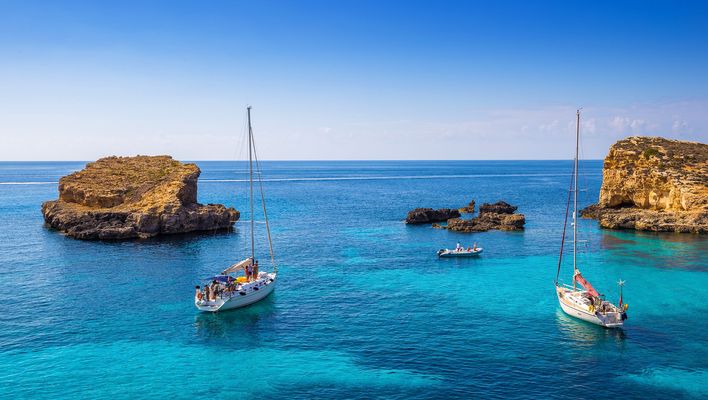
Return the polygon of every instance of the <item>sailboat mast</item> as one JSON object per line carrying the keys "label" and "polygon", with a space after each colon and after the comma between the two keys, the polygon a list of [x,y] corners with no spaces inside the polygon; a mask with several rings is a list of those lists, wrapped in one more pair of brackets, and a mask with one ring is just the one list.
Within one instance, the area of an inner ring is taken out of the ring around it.
{"label": "sailboat mast", "polygon": [[573,219],[573,265],[574,269],[573,281],[574,289],[576,286],[575,275],[577,271],[577,209],[578,187],[578,166],[579,150],[580,110],[577,110],[576,117],[576,145],[574,165],[574,198],[573,200],[574,204]]}
{"label": "sailboat mast", "polygon": [[252,140],[251,111],[251,106],[247,106],[248,120],[248,142],[249,164],[250,205],[250,215],[251,219],[250,223],[251,227],[251,257],[254,262],[255,260],[255,251],[254,228],[254,211],[253,188],[253,162],[252,147],[253,149]]}

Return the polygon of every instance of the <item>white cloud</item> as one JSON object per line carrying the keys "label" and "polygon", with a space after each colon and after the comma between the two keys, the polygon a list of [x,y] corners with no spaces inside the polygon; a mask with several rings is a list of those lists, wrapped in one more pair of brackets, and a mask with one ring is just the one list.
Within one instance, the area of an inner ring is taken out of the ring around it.
{"label": "white cloud", "polygon": [[559,126],[560,125],[558,120],[556,119],[549,123],[545,123],[541,124],[538,126],[538,130],[545,133],[556,132]]}
{"label": "white cloud", "polygon": [[684,133],[689,130],[688,124],[684,120],[678,119],[674,119],[671,130],[672,133],[676,134],[680,134]]}
{"label": "white cloud", "polygon": [[[457,109],[442,108],[426,113],[388,111],[370,117],[369,111],[352,113],[332,111],[315,114],[285,113],[281,110],[259,109],[257,131],[261,159],[532,159],[567,158],[571,156],[575,134],[575,107],[561,105],[501,109],[461,107]],[[212,110],[193,121],[185,118],[159,115],[149,118],[131,109],[125,109],[121,123],[105,123],[101,114],[86,113],[87,117],[81,119],[64,117],[60,110],[43,118],[26,118],[8,103],[7,107],[0,107],[1,133],[3,144],[0,148],[0,160],[27,159],[92,159],[109,154],[171,154],[180,159],[232,159],[238,136],[230,127],[244,124],[238,116],[232,116],[225,108]],[[705,142],[708,135],[708,100],[667,103],[637,104],[620,107],[586,106],[582,116],[582,144],[585,158],[603,158],[611,144],[620,138],[632,135],[662,136]]]}

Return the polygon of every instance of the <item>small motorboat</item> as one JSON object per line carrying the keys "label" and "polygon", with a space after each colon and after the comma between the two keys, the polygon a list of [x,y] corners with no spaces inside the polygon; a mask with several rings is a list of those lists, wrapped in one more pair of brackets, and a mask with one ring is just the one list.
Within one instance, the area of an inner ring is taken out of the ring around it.
{"label": "small motorboat", "polygon": [[482,248],[468,249],[460,248],[458,249],[441,249],[436,253],[440,257],[471,257],[478,256],[483,250]]}

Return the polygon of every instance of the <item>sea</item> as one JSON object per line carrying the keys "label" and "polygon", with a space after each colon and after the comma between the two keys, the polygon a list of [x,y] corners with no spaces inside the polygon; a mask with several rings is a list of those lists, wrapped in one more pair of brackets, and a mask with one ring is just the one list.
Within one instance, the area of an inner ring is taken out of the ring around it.
{"label": "sea", "polygon": [[[248,174],[243,162],[196,161],[202,171],[198,192],[199,202],[231,205],[243,212],[233,231],[197,233],[118,242],[76,241],[42,225],[41,202],[57,198],[59,177],[83,168],[86,162],[0,162],[0,399],[135,399],[139,398],[202,399],[257,398],[282,399],[535,399],[580,398],[591,399],[708,398],[708,239],[695,234],[665,234],[601,229],[595,220],[579,220],[578,264],[584,275],[608,300],[619,301],[619,279],[626,281],[622,294],[630,315],[623,329],[607,329],[567,317],[559,307],[554,288],[572,168],[572,161],[376,161],[262,162],[262,179],[279,276],[276,291],[266,299],[247,308],[215,314],[199,313],[193,305],[194,286],[249,254]],[[507,201],[527,217],[524,232],[455,233],[425,225],[405,225],[406,212],[417,207],[463,207],[473,198],[477,203]],[[597,201],[602,175],[602,161],[583,161],[580,166],[580,207]],[[256,205],[256,253],[264,270],[270,266],[262,207]],[[478,259],[437,259],[436,250],[458,244],[485,249]],[[572,282],[571,246],[566,240],[566,256],[561,264],[560,281]]]}

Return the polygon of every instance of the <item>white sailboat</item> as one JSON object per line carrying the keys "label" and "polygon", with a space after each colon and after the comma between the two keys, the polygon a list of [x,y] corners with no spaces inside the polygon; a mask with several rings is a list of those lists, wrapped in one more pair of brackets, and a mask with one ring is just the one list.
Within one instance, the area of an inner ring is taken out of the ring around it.
{"label": "white sailboat", "polygon": [[[580,122],[580,109],[576,115],[576,149],[574,163],[574,171],[567,206],[563,232],[563,237],[558,264],[558,269],[555,281],[556,292],[560,306],[565,313],[573,317],[608,328],[621,328],[627,318],[627,304],[622,304],[622,289],[624,281],[619,280],[620,295],[619,306],[606,300],[581,274],[577,264],[577,232],[578,228],[577,213],[578,183],[578,169]],[[561,285],[558,280],[562,261],[568,215],[568,211],[570,204],[570,193],[573,193],[573,212],[572,216],[573,236],[573,285]]]}
{"label": "white sailboat", "polygon": [[[195,297],[195,305],[199,311],[212,312],[221,311],[243,307],[259,301],[268,296],[274,290],[277,280],[277,266],[273,253],[273,249],[261,179],[260,168],[256,152],[251,123],[251,107],[247,106],[248,124],[249,186],[250,220],[250,257],[232,265],[224,270],[220,274],[210,278],[211,284],[206,285],[210,288],[202,293],[198,285]],[[272,272],[259,271],[259,263],[255,256],[254,213],[254,192],[253,188],[254,158],[258,172],[258,178],[271,260],[273,268]],[[238,276],[243,271],[245,276]]]}

